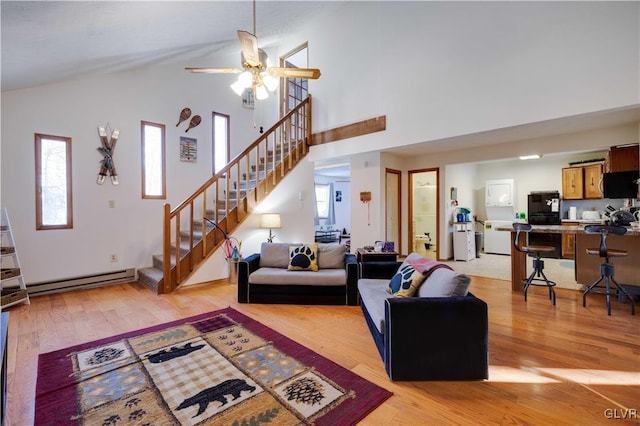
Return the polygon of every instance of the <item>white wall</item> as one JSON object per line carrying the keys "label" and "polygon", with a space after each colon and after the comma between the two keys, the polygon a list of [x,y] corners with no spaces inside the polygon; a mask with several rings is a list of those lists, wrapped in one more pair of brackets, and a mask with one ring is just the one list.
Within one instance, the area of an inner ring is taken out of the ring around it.
{"label": "white wall", "polygon": [[[428,141],[621,107],[640,104],[638,51],[640,45],[639,2],[349,2],[330,19],[308,26],[302,37],[309,40],[310,64],[323,70],[322,78],[312,83],[310,91],[315,95],[314,124],[319,131],[381,115],[387,115],[387,131],[325,145],[312,150],[314,160],[395,146]],[[328,32],[326,22],[332,22]]]}
{"label": "white wall", "polygon": [[[384,202],[384,169],[381,165],[380,153],[368,153],[360,155],[352,156],[350,160],[351,178],[351,223],[352,229],[351,240],[352,251],[365,246],[372,246],[376,240],[384,240]],[[365,203],[360,201],[360,192],[371,192],[371,203]]]}

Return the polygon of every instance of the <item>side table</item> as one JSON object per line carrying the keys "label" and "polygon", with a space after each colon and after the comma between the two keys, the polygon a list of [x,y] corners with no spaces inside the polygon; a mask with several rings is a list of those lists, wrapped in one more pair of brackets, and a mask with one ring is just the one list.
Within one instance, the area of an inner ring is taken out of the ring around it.
{"label": "side table", "polygon": [[398,252],[390,252],[370,251],[363,248],[358,248],[356,251],[357,262],[396,262],[398,257]]}

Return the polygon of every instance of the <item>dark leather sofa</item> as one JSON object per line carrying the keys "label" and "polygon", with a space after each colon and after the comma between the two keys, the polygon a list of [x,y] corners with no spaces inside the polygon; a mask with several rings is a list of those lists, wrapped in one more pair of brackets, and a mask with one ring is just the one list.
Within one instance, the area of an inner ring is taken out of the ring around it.
{"label": "dark leather sofa", "polygon": [[[293,271],[288,271],[284,263],[278,267],[264,268],[264,261],[262,268],[269,269],[267,279],[269,283],[258,283],[249,276],[255,272],[259,271],[261,267],[261,254],[269,251],[279,244],[275,243],[268,246],[263,245],[261,253],[252,254],[238,263],[238,303],[294,304],[321,305],[357,305],[357,294],[358,264],[354,254],[345,253],[343,259],[343,269],[341,283],[335,283],[335,274],[340,271],[333,268],[324,269],[322,267],[317,272]],[[289,244],[280,244],[282,249],[286,248]],[[316,284],[309,284],[310,279]],[[321,250],[320,259],[324,256]],[[318,263],[322,266],[322,260]]]}
{"label": "dark leather sofa", "polygon": [[[477,380],[488,379],[488,320],[486,303],[468,292],[466,296],[396,298],[388,294],[378,293],[380,300],[368,298],[369,303],[384,303],[384,328],[381,334],[365,303],[361,303],[365,319],[384,363],[385,369],[390,378],[395,381]],[[363,281],[362,285],[386,285],[399,268],[401,262],[360,262],[360,278],[373,280]],[[429,285],[429,277],[423,285]]]}

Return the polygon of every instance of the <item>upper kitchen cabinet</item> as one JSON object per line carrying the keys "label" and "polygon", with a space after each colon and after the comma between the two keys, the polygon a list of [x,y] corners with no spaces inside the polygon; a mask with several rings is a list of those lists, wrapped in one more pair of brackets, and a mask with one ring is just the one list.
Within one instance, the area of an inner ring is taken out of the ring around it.
{"label": "upper kitchen cabinet", "polygon": [[584,180],[584,171],[583,167],[571,167],[562,169],[562,199],[582,199],[584,191],[583,178]]}
{"label": "upper kitchen cabinet", "polygon": [[639,144],[634,145],[616,146],[610,148],[609,155],[609,172],[630,171],[639,170],[640,156]]}
{"label": "upper kitchen cabinet", "polygon": [[601,189],[601,185],[603,170],[603,163],[598,163],[582,167],[584,170],[584,199],[599,199],[603,197]]}
{"label": "upper kitchen cabinet", "polygon": [[562,177],[563,199],[598,199],[602,198],[601,183],[604,166],[604,163],[600,162],[581,166],[575,166],[562,169]]}

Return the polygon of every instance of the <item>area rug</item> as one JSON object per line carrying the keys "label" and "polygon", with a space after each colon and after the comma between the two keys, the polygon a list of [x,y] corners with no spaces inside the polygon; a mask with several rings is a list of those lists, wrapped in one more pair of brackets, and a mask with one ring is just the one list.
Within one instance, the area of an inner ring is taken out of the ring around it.
{"label": "area rug", "polygon": [[347,425],[356,423],[389,397],[391,393],[256,321],[230,308],[216,311],[40,355],[38,365],[35,414],[35,425],[209,425]]}

